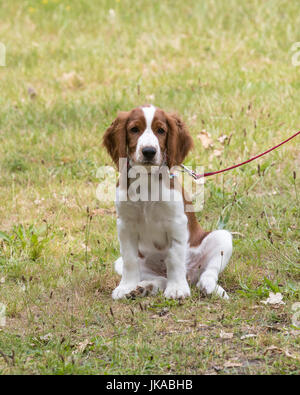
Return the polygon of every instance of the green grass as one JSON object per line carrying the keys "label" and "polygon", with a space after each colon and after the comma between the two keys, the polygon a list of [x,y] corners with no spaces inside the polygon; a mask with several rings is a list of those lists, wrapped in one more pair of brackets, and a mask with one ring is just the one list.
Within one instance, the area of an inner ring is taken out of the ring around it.
{"label": "green grass", "polygon": [[[165,300],[162,295],[133,301],[112,301],[111,294],[119,279],[112,269],[112,263],[119,255],[114,207],[96,200],[97,167],[112,162],[101,146],[102,135],[119,110],[127,110],[149,101],[167,110],[176,110],[186,122],[195,140],[195,151],[186,159],[185,164],[204,165],[207,171],[235,164],[267,149],[299,130],[300,92],[299,68],[292,65],[291,45],[300,40],[299,3],[295,0],[241,1],[129,1],[47,0],[5,1],[0,2],[1,20],[0,41],[6,45],[6,67],[0,67],[0,302],[6,305],[6,325],[0,329],[0,373],[5,374],[88,374],[92,373],[141,374],[189,373],[194,374],[299,374],[299,333],[292,323],[292,305],[299,300],[299,177],[299,138],[245,167],[206,180],[205,209],[196,215],[206,230],[224,227],[234,232],[234,253],[229,265],[219,281],[232,297],[228,303],[215,297],[205,298],[193,288],[191,297],[183,302]],[[259,303],[271,292],[282,292],[285,304],[277,308]],[[204,150],[197,136],[204,128],[214,139],[214,148]],[[218,139],[222,134],[231,135],[230,144],[221,145]],[[213,156],[214,149],[222,149],[221,157]],[[220,337],[221,331],[232,334],[227,339]],[[241,339],[247,333],[256,336]]]}

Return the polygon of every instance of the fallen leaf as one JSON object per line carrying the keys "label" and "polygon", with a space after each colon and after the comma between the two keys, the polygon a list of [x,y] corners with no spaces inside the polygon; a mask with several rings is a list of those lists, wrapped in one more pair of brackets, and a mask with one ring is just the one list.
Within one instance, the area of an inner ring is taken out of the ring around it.
{"label": "fallen leaf", "polygon": [[203,146],[205,148],[213,147],[213,141],[210,135],[206,130],[202,130],[196,137],[200,139]]}
{"label": "fallen leaf", "polygon": [[37,205],[41,204],[45,199],[43,198],[39,199],[35,199],[34,201],[34,204]]}
{"label": "fallen leaf", "polygon": [[241,338],[241,340],[249,338],[252,338],[258,336],[255,334],[247,334],[242,336],[241,336],[240,340]]}
{"label": "fallen leaf", "polygon": [[0,283],[3,284],[5,283],[5,277],[3,277],[0,279]]}
{"label": "fallen leaf", "polygon": [[6,327],[6,305],[2,303],[0,303],[0,326],[4,327],[5,325]]}
{"label": "fallen leaf", "polygon": [[283,297],[282,294],[278,292],[279,293],[273,294],[275,293],[271,292],[270,291],[269,296],[265,301],[261,301],[261,303],[265,304],[275,305],[279,305],[286,304],[282,301]]}
{"label": "fallen leaf", "polygon": [[34,88],[30,86],[31,87],[28,87],[27,91],[30,98],[33,99],[37,96],[37,94]]}
{"label": "fallen leaf", "polygon": [[264,351],[264,355],[265,355],[269,352],[276,352],[283,353],[284,351],[284,350],[276,346],[272,345],[270,346]]}
{"label": "fallen leaf", "polygon": [[64,73],[62,76],[62,80],[65,85],[69,88],[80,88],[84,85],[84,81],[82,77],[78,75],[75,71],[72,71],[68,73]]}
{"label": "fallen leaf", "polygon": [[300,357],[290,353],[288,350],[284,350],[284,352],[286,356],[291,358],[293,359],[300,360]]}
{"label": "fallen leaf", "polygon": [[44,341],[49,341],[53,336],[53,334],[52,333],[48,333],[42,336],[40,336],[40,339]]}
{"label": "fallen leaf", "polygon": [[233,337],[233,333],[227,333],[222,330],[221,329],[220,336],[221,338],[226,339],[232,339]]}
{"label": "fallen leaf", "polygon": [[218,373],[217,374],[218,370],[216,369],[214,370],[210,369],[212,370],[209,370],[203,374],[206,375],[217,375]]}
{"label": "fallen leaf", "polygon": [[102,208],[98,208],[100,209],[95,209],[91,211],[91,215],[94,216],[101,215],[99,216],[111,214],[115,214],[116,212],[115,208],[106,208],[108,209]]}
{"label": "fallen leaf", "polygon": [[288,350],[277,347],[278,346],[271,345],[264,351],[264,355],[265,355],[269,352],[273,353],[274,352],[285,354],[288,357],[293,359],[300,360],[299,356],[297,356],[293,354],[291,354]]}
{"label": "fallen leaf", "polygon": [[197,120],[197,115],[195,114],[191,116],[190,116],[188,120],[190,125],[193,124],[195,124]]}
{"label": "fallen leaf", "polygon": [[150,102],[154,102],[155,98],[155,95],[154,94],[150,94],[146,96],[146,99]]}
{"label": "fallen leaf", "polygon": [[81,244],[82,249],[86,250],[87,252],[91,252],[91,248],[89,246],[84,243]]}
{"label": "fallen leaf", "polygon": [[109,9],[108,16],[110,21],[113,22],[114,22],[116,15],[115,10],[113,9]]}
{"label": "fallen leaf", "polygon": [[216,148],[213,152],[213,156],[218,157],[220,157],[222,155],[222,151],[217,149]]}
{"label": "fallen leaf", "polygon": [[222,144],[226,143],[225,142],[228,138],[228,136],[226,135],[221,135],[218,139],[218,141]]}
{"label": "fallen leaf", "polygon": [[73,354],[79,353],[83,353],[86,349],[88,346],[92,346],[94,344],[88,340],[90,339],[85,339],[84,341],[79,343],[76,349],[76,350],[73,351]]}

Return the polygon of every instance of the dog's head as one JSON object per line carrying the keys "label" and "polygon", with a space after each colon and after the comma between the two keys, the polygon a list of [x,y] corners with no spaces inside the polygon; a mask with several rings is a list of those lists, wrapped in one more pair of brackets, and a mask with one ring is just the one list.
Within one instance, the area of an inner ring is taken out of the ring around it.
{"label": "dog's head", "polygon": [[103,138],[103,143],[116,165],[119,166],[119,158],[129,158],[131,165],[143,165],[160,166],[166,163],[169,168],[181,164],[193,145],[192,139],[186,127],[179,117],[175,114],[169,114],[160,109],[151,105],[136,108],[128,112],[120,112],[115,120],[106,131]]}

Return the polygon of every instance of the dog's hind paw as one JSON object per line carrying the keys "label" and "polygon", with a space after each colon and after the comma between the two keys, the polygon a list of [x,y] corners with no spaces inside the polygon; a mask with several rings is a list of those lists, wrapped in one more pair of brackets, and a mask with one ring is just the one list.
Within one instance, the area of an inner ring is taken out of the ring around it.
{"label": "dog's hind paw", "polygon": [[151,281],[141,281],[136,288],[128,294],[125,296],[129,299],[134,299],[137,297],[143,297],[151,295],[155,295],[158,291],[158,287],[154,285]]}
{"label": "dog's hind paw", "polygon": [[121,284],[117,287],[116,287],[112,293],[112,298],[116,300],[119,299],[121,299],[127,297],[128,293],[129,295],[134,289],[135,291],[136,285],[121,285]]}
{"label": "dog's hind paw", "polygon": [[206,295],[210,295],[214,293],[215,294],[224,299],[228,300],[230,298],[229,297],[226,291],[219,285],[217,283],[215,279],[209,276],[201,276],[200,280],[198,281],[197,286],[200,290],[202,292]]}

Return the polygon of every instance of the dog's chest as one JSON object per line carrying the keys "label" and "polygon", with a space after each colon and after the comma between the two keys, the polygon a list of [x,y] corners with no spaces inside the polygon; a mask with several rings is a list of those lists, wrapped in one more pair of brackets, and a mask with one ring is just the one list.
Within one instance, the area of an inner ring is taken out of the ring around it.
{"label": "dog's chest", "polygon": [[[119,217],[122,221],[126,222],[127,226],[133,227],[137,230],[139,243],[138,241],[140,254],[147,255],[156,252],[165,252],[170,247],[171,243],[172,228],[176,223],[184,214],[184,207],[182,201],[172,202],[164,202],[160,201],[156,202],[132,202],[129,201],[117,203],[117,212]],[[185,227],[183,227],[182,232],[187,231]]]}
{"label": "dog's chest", "polygon": [[151,204],[143,205],[139,213],[137,212],[136,218],[139,237],[139,248],[142,253],[149,253],[150,251],[157,250],[161,251],[166,250],[169,246],[170,242],[169,233],[170,222],[166,216],[162,206],[157,203],[155,204]]}

